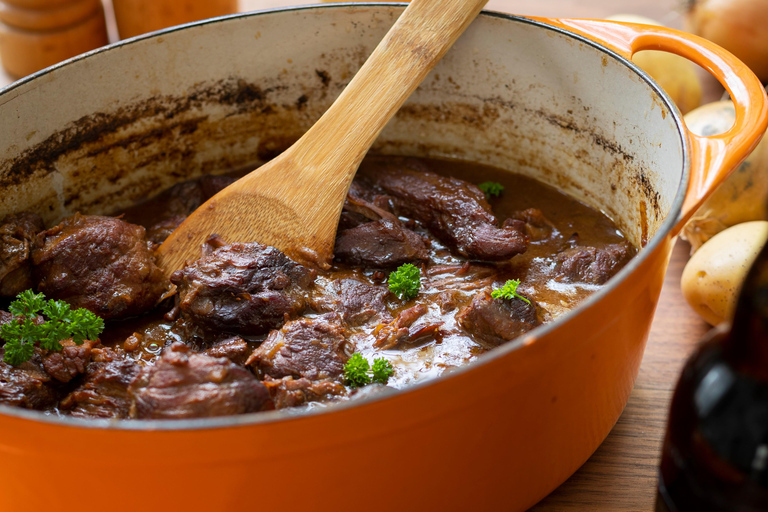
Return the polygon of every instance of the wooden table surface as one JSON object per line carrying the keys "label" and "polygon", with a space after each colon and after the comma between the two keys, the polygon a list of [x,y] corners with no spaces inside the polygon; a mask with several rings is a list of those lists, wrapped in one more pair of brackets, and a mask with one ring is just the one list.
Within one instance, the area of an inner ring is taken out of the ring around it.
{"label": "wooden table surface", "polygon": [[[668,405],[676,379],[684,361],[708,327],[685,303],[680,291],[680,276],[688,255],[688,245],[679,241],[673,254],[638,378],[625,410],[612,432],[591,458],[566,482],[531,510],[535,512],[593,511],[651,511],[653,507],[659,451],[665,425]],[[675,28],[682,28],[681,0],[490,0],[486,8],[509,13],[545,16],[601,18],[620,13],[631,13],[649,16]],[[304,3],[300,0],[241,0],[241,10],[246,11]],[[705,84],[705,99],[716,100],[720,93],[717,84],[702,74]],[[10,78],[0,72],[0,87],[10,83]]]}

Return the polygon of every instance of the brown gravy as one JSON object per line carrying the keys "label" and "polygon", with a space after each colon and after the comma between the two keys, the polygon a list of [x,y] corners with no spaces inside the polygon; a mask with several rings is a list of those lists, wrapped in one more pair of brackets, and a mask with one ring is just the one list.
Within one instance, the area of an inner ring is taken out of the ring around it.
{"label": "brown gravy", "polygon": [[[462,179],[474,184],[490,181],[501,183],[505,191],[497,198],[490,198],[489,202],[500,223],[519,212],[531,208],[539,209],[554,228],[544,240],[532,239],[526,252],[502,263],[475,263],[454,255],[424,228],[413,228],[430,242],[430,261],[422,266],[422,289],[414,301],[402,301],[390,294],[386,299],[386,306],[393,317],[417,303],[425,304],[427,311],[419,321],[440,326],[430,335],[383,350],[376,347],[376,336],[383,326],[378,319],[347,329],[359,352],[370,360],[383,356],[390,360],[397,370],[388,385],[399,388],[420,380],[437,377],[444,372],[473,360],[490,348],[472,339],[456,324],[456,312],[468,304],[479,291],[501,286],[508,279],[520,279],[518,291],[538,304],[543,321],[548,322],[574,307],[597,289],[599,285],[558,280],[554,256],[570,245],[591,246],[599,249],[612,244],[626,244],[625,238],[607,216],[546,185],[529,178],[491,167],[450,160],[427,160],[426,164],[437,173]],[[103,336],[103,343],[123,346],[141,363],[150,365],[170,342],[183,339],[172,322],[164,319],[161,313],[138,319],[111,323]],[[315,285],[317,295],[329,294],[335,280],[351,277],[374,286],[386,287],[387,269],[355,268],[336,262],[329,271],[319,273]],[[154,223],[168,196],[162,195],[123,213],[125,220],[149,227]],[[361,169],[371,168],[377,161],[375,157],[366,159]],[[265,337],[248,338],[249,344],[256,348]],[[312,317],[324,312],[310,309],[303,316]],[[446,307],[447,295],[451,303]]]}

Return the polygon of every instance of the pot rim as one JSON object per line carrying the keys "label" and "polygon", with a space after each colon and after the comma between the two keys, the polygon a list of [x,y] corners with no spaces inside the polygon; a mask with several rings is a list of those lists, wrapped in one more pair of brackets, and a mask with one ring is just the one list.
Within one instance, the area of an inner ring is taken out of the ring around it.
{"label": "pot rim", "polygon": [[[678,188],[670,207],[670,211],[652,238],[609,282],[578,305],[552,322],[538,327],[530,332],[481,355],[475,360],[438,377],[408,385],[406,388],[334,404],[330,407],[277,410],[219,417],[172,420],[104,419],[85,419],[51,415],[40,411],[24,409],[0,404],[0,420],[5,416],[51,424],[55,426],[128,431],[181,431],[206,430],[294,421],[372,404],[381,400],[389,400],[405,393],[411,393],[439,384],[443,381],[477,369],[545,336],[601,301],[638,269],[669,235],[679,220],[691,175],[691,149],[682,115],[676,105],[662,88],[643,70],[631,61],[610,48],[582,35],[535,19],[495,11],[483,10],[478,16],[488,16],[531,25],[567,36],[581,43],[588,45],[625,66],[636,74],[656,93],[673,117],[681,143],[683,168]],[[274,8],[227,15],[180,25],[121,40],[66,60],[30,75],[0,89],[0,105],[3,96],[16,89],[59,69],[97,54],[109,52],[145,40],[193,27],[214,24],[236,18],[246,18],[284,12],[367,7],[407,7],[407,2],[392,2],[366,1],[304,5]]]}

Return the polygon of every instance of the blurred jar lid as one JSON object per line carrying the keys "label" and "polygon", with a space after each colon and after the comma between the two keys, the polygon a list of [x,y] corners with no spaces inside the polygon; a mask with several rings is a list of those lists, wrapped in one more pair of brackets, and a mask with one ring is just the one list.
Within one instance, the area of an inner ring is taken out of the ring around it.
{"label": "blurred jar lid", "polygon": [[238,0],[113,0],[112,4],[119,35],[122,39],[172,26],[195,21],[234,13],[238,11]]}
{"label": "blurred jar lid", "polygon": [[32,9],[46,9],[66,5],[64,4],[72,3],[72,0],[3,0],[3,2],[18,7]]}
{"label": "blurred jar lid", "polygon": [[63,27],[50,30],[29,30],[15,27],[0,22],[0,60],[7,73],[15,78],[20,78],[71,57],[92,50],[108,43],[108,39],[104,14],[101,4],[97,2],[97,10],[83,20]]}
{"label": "blurred jar lid", "polygon": [[[59,0],[48,0],[52,5],[41,8],[22,7],[18,5],[13,5],[7,0],[0,4],[0,22],[18,29],[43,31],[56,29],[74,25],[92,16],[101,9],[100,0],[67,0],[63,2]],[[13,0],[14,3],[25,4],[41,4],[44,0]]]}

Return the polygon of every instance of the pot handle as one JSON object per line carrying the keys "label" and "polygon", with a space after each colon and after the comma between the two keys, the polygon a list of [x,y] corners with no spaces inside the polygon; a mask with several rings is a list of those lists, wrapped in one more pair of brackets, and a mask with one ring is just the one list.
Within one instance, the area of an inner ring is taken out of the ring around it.
{"label": "pot handle", "polygon": [[736,115],[734,125],[725,133],[703,137],[686,130],[691,149],[691,176],[683,207],[672,233],[676,235],[705,200],[752,151],[766,130],[768,123],[768,106],[765,89],[751,70],[726,50],[699,36],[660,26],[601,20],[532,18],[538,21],[580,34],[606,47],[628,59],[635,53],[642,50],[658,50],[670,52],[687,58],[710,72],[727,89],[734,104]]}

